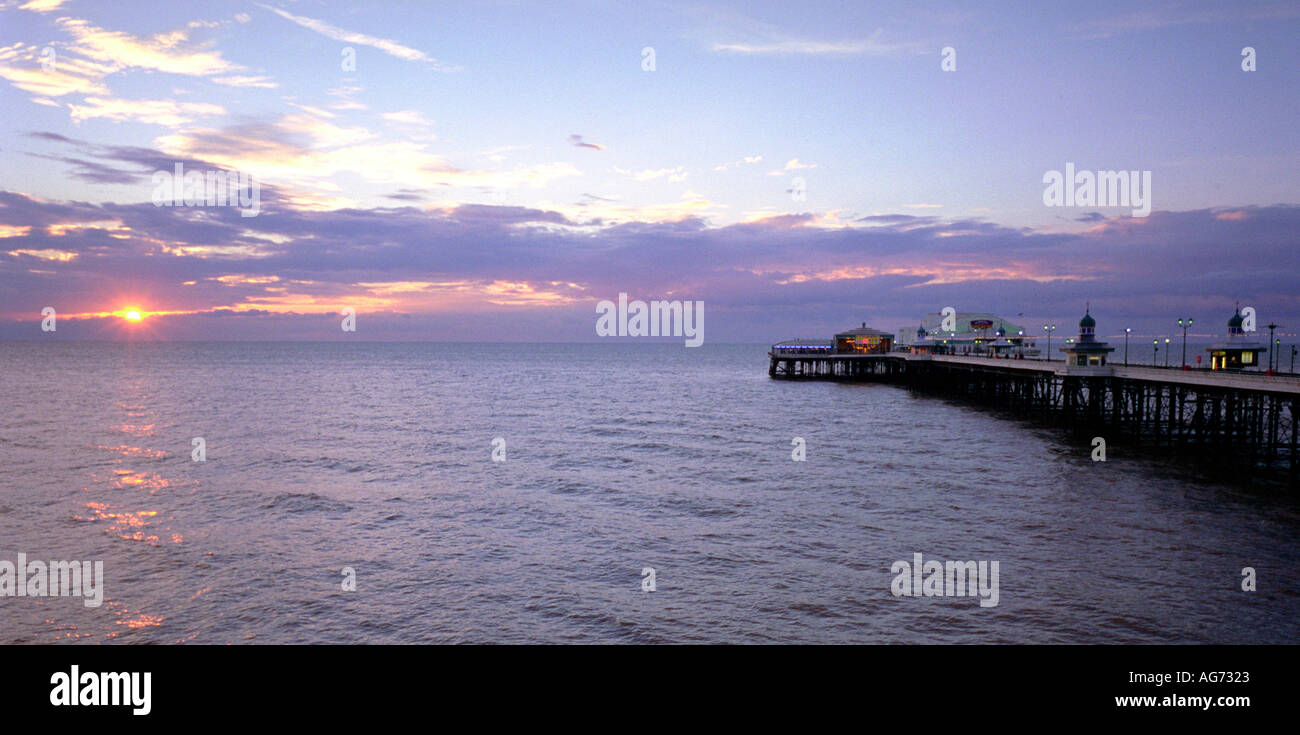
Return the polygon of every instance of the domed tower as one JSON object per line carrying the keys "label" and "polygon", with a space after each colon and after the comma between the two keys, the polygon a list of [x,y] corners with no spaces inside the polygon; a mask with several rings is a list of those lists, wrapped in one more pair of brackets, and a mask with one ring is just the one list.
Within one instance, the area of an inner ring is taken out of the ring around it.
{"label": "domed tower", "polygon": [[1244,336],[1243,324],[1244,320],[1238,307],[1234,310],[1234,314],[1228,321],[1228,334],[1229,338],[1235,337]]}
{"label": "domed tower", "polygon": [[909,351],[912,356],[927,356],[931,354],[933,346],[932,341],[928,338],[928,334],[923,325],[919,325],[917,329],[915,337],[909,346]]}
{"label": "domed tower", "polygon": [[999,321],[999,326],[995,333],[996,338],[993,342],[989,344],[989,350],[995,356],[1008,356],[1015,350],[1017,346],[1006,338],[1006,332],[1005,325]]}
{"label": "domed tower", "polygon": [[1090,306],[1086,308],[1085,316],[1079,322],[1080,331],[1079,336],[1080,341],[1087,340],[1095,340],[1095,330],[1096,324],[1095,319],[1090,316]]}
{"label": "domed tower", "polygon": [[1090,314],[1090,305],[1086,305],[1084,317],[1079,321],[1079,334],[1074,344],[1061,350],[1066,356],[1067,368],[1100,368],[1106,366],[1106,356],[1115,349],[1102,341],[1098,341],[1095,334],[1096,322]]}

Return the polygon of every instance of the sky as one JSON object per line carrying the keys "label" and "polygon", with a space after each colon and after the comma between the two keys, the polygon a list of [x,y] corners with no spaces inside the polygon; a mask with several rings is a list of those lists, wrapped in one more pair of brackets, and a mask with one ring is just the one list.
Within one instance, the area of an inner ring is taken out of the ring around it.
{"label": "sky", "polygon": [[[1300,6],[1293,2],[1224,3],[606,2],[91,2],[87,0],[0,0],[0,339],[596,341],[596,303],[619,297],[704,302],[706,342],[774,342],[788,337],[827,335],[862,322],[891,331],[944,308],[1003,314],[1019,322],[1075,324],[1089,302],[1101,335],[1174,333],[1178,317],[1194,317],[1197,335],[1218,336],[1239,302],[1290,335],[1300,332],[1300,57]],[[1069,206],[1048,206],[1048,176],[1072,170],[1149,174],[1148,209],[1079,197]],[[166,201],[177,165],[184,172],[230,172],[249,185],[245,206]],[[46,306],[57,314],[56,331],[41,331]],[[345,308],[355,312],[354,333],[341,328]]]}

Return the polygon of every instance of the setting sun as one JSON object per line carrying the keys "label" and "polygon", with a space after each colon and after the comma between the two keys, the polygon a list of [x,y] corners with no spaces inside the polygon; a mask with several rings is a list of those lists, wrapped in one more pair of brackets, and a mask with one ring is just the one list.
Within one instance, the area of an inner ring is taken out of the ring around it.
{"label": "setting sun", "polygon": [[131,309],[133,310],[127,310],[124,314],[124,318],[130,321],[140,321],[142,318],[142,314],[137,310]]}

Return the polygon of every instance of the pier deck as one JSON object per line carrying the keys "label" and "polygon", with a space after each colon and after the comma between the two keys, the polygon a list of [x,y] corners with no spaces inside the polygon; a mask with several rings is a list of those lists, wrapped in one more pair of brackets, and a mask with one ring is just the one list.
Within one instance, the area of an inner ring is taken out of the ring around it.
{"label": "pier deck", "polygon": [[[1198,386],[1262,391],[1294,395],[1300,395],[1300,376],[1284,375],[1269,376],[1265,374],[1203,369],[1182,370],[1175,368],[1169,368],[1131,365],[1125,366],[1112,364],[1107,366],[1112,377],[1163,382]],[[995,359],[987,357],[937,355],[928,357],[929,361],[984,366],[993,368],[1058,373],[1064,374],[1065,366],[1064,361]],[[906,355],[889,355],[895,359],[908,359]]]}
{"label": "pier deck", "polygon": [[1136,443],[1191,451],[1227,462],[1289,467],[1289,482],[1300,486],[1300,450],[1297,446],[1297,418],[1300,414],[1300,376],[1135,366],[1074,367],[1060,361],[945,355],[802,353],[776,350],[769,352],[769,376],[778,379],[860,380],[894,383],[916,391],[951,396],[1028,415],[1058,420],[1078,432],[1101,436],[1122,436]]}

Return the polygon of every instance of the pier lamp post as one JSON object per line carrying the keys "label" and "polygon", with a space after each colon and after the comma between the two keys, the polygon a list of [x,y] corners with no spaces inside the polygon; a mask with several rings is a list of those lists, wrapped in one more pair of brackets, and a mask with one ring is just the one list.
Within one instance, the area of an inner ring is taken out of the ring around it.
{"label": "pier lamp post", "polygon": [[1275,342],[1275,348],[1277,348],[1273,351],[1277,353],[1274,370],[1276,372],[1280,371],[1281,354],[1280,351],[1280,337]]}
{"label": "pier lamp post", "polygon": [[1158,339],[1153,339],[1153,361],[1152,366],[1155,367],[1157,366],[1157,361],[1159,349]]}
{"label": "pier lamp post", "polygon": [[1166,337],[1164,341],[1166,349],[1166,355],[1165,365],[1166,369],[1169,365],[1169,346],[1170,338]]}
{"label": "pier lamp post", "polygon": [[1193,322],[1192,318],[1183,319],[1178,319],[1178,324],[1183,328],[1182,368],[1187,368],[1186,357],[1186,343],[1187,331]]}
{"label": "pier lamp post", "polygon": [[1293,373],[1295,372],[1295,360],[1298,350],[1294,344],[1291,349],[1291,361],[1290,372]]}
{"label": "pier lamp post", "polygon": [[1131,333],[1131,328],[1125,328],[1125,341],[1124,362],[1124,366],[1127,367],[1128,365],[1128,349],[1129,337]]}
{"label": "pier lamp post", "polygon": [[1273,353],[1274,331],[1277,326],[1275,323],[1271,322],[1267,325],[1270,331],[1269,344],[1270,344],[1269,357],[1269,369],[1272,370],[1274,357]]}
{"label": "pier lamp post", "polygon": [[1055,323],[1050,325],[1044,325],[1044,330],[1046,331],[1048,340],[1046,356],[1046,360],[1050,361],[1051,343],[1051,336],[1056,327]]}

